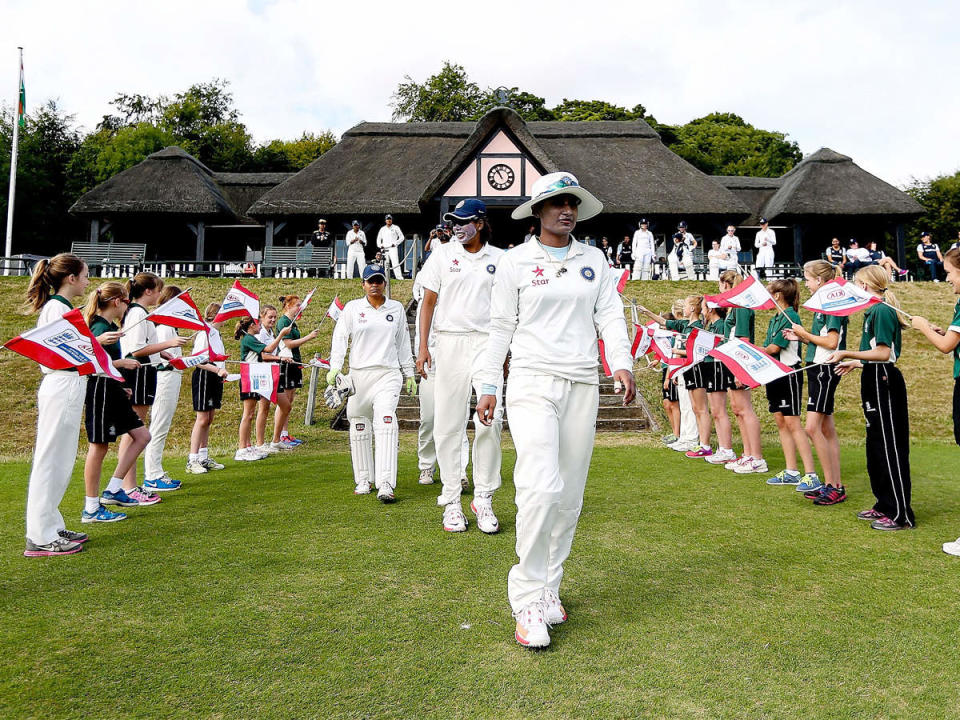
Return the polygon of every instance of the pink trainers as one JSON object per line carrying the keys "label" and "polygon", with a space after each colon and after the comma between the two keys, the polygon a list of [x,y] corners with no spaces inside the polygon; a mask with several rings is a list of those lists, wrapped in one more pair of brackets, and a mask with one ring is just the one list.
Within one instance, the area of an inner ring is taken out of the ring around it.
{"label": "pink trainers", "polygon": [[149,506],[161,502],[162,498],[157,494],[145,491],[142,487],[138,486],[131,491],[127,491],[127,496],[131,499],[137,502],[138,506]]}
{"label": "pink trainers", "polygon": [[685,452],[686,457],[695,458],[704,458],[713,455],[712,449],[708,446],[704,446],[700,445],[697,449]]}

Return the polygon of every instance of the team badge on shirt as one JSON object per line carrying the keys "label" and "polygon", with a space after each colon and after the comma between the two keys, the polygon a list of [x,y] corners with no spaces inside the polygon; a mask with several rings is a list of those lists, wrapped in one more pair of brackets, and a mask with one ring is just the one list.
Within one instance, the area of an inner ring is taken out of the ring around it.
{"label": "team badge on shirt", "polygon": [[587,266],[581,267],[580,273],[583,278],[591,283],[595,278],[595,272],[592,267]]}
{"label": "team badge on shirt", "polygon": [[392,320],[394,319],[392,314],[387,314],[385,317],[386,321],[390,322],[394,321]]}
{"label": "team badge on shirt", "polygon": [[494,274],[496,270],[496,266],[493,264],[488,264],[486,267],[487,272],[490,274]]}

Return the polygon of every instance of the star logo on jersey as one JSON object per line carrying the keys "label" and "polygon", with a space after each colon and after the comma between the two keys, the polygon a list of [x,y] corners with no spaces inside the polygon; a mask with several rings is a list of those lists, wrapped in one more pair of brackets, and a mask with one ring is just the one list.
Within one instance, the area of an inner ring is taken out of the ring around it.
{"label": "star logo on jersey", "polygon": [[457,259],[453,259],[452,262],[453,265],[458,266],[459,264],[459,260]]}
{"label": "star logo on jersey", "polygon": [[544,269],[538,265],[534,270],[534,275],[537,277],[543,277]]}
{"label": "star logo on jersey", "polygon": [[360,318],[365,318],[365,313],[361,312],[359,315]]}

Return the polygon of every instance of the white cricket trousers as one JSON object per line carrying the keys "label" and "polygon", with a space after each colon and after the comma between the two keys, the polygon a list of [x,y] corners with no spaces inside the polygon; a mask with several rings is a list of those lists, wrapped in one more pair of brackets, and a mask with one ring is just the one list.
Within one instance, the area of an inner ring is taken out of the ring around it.
{"label": "white cricket trousers", "polygon": [[636,256],[632,278],[634,280],[649,280],[650,278],[653,259],[652,253],[644,253]]}
{"label": "white cricket trousers", "polygon": [[[395,490],[396,484],[399,435],[397,426],[396,409],[404,377],[398,369],[386,368],[351,369],[350,375],[354,382],[356,393],[347,400],[347,415],[350,426],[350,442],[355,484],[371,482],[371,470],[377,490],[385,487]],[[376,442],[376,452],[374,460],[373,438]]]}
{"label": "white cricket trousers", "polygon": [[391,267],[393,268],[394,276],[397,279],[402,279],[402,269],[400,266],[400,261],[398,253],[398,248],[395,246],[386,249],[386,254],[389,259]]}
{"label": "white cricket trousers", "polygon": [[366,264],[365,257],[365,253],[362,246],[355,243],[348,248],[346,268],[346,278],[353,278],[352,271],[355,264],[357,268],[357,277],[361,277]]}
{"label": "white cricket trousers", "polygon": [[775,257],[773,246],[765,246],[758,249],[755,264],[755,268],[764,268],[771,267],[774,265]]}
{"label": "white cricket trousers", "polygon": [[87,378],[74,372],[57,371],[44,376],[38,391],[38,421],[35,448],[29,481],[26,511],[26,538],[36,544],[45,545],[57,540],[59,531],[66,528],[59,506],[70,481],[77,455],[80,427],[86,392]]}
{"label": "white cricket trousers", "polygon": [[[435,372],[436,362],[434,357],[434,364],[427,367],[427,377],[420,381],[418,390],[420,414],[420,423],[418,429],[418,470],[433,470],[437,464],[436,445],[434,439],[434,422],[435,412],[434,403],[436,379]],[[461,468],[465,469],[469,462],[469,440],[467,435],[465,422],[461,442]]]}
{"label": "white cricket trousers", "polygon": [[563,572],[563,564],[569,554],[582,506],[584,489],[593,449],[599,398],[599,385],[573,382],[554,376],[512,372],[506,392],[511,434],[516,448],[517,460],[514,472],[517,511],[516,524],[516,552],[519,560],[508,573],[508,595],[513,611],[518,612],[528,604],[539,600],[544,589],[549,588],[558,594]]}
{"label": "white cricket trousers", "polygon": [[[458,333],[437,332],[436,343],[437,368],[434,395],[434,439],[442,486],[437,502],[441,506],[459,502],[462,490],[461,479],[464,475],[461,454],[462,439],[469,412],[468,408],[472,388],[479,398],[482,393],[480,380],[475,379],[481,368],[488,335],[480,332]],[[491,494],[500,487],[502,416],[502,377],[496,389],[497,406],[491,426],[482,425],[474,412],[473,481],[475,494]]]}
{"label": "white cricket trousers", "polygon": [[162,462],[166,441],[178,403],[182,380],[182,371],[176,370],[158,372],[157,379],[157,386],[155,400],[150,412],[150,422],[149,427],[151,439],[144,451],[144,479],[152,480],[162,477],[164,473]]}
{"label": "white cricket trousers", "polygon": [[679,441],[683,443],[692,443],[699,446],[699,432],[689,393],[685,386],[682,377],[677,386],[681,418],[680,423],[680,432]]}

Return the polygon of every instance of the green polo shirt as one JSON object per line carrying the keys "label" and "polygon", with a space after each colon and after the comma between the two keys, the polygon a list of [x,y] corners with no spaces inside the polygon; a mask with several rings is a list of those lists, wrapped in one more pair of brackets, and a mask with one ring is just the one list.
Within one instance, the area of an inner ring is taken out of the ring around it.
{"label": "green polo shirt", "polygon": [[[287,326],[291,326],[291,330],[284,338],[284,340],[298,340],[302,338],[298,327],[295,321],[291,320],[288,316],[284,314],[278,320],[275,327],[275,332],[278,336],[281,330]],[[293,360],[298,363],[302,362],[301,355],[299,347],[291,348]]]}
{"label": "green polo shirt", "polygon": [[[955,306],[955,313],[948,330],[960,334],[960,300],[958,300]],[[954,361],[954,378],[960,378],[960,343],[953,349]]]}
{"label": "green polo shirt", "polygon": [[[846,342],[848,318],[844,316],[829,315],[818,312],[813,315],[813,321],[810,332],[816,336],[826,336],[832,331],[839,332],[839,343],[836,350],[846,350]],[[807,344],[805,362],[809,364],[816,362],[815,358],[819,350],[825,350],[812,342]]]}
{"label": "green polo shirt", "polygon": [[870,350],[882,345],[890,347],[892,352],[888,362],[895,362],[900,357],[902,343],[901,328],[896,311],[888,305],[882,304],[877,304],[867,310],[864,316],[863,331],[859,351],[865,351]]}
{"label": "green polo shirt", "polygon": [[[119,330],[119,327],[115,324],[96,314],[89,325],[92,334],[95,338],[106,332],[111,332]],[[121,359],[121,350],[119,341],[109,344],[102,344],[102,346],[112,360],[117,360]]]}
{"label": "green polo shirt", "polygon": [[[262,353],[267,346],[258,340],[255,335],[248,333],[241,338],[240,349],[241,347],[241,359],[245,362],[262,362]],[[255,354],[255,358],[248,357]]]}
{"label": "green polo shirt", "polygon": [[781,349],[778,360],[783,363],[792,367],[800,361],[802,349],[799,342],[796,342],[796,360],[792,355],[792,351],[784,354],[783,350],[788,350],[795,341],[791,341],[785,338],[783,331],[791,327],[792,323],[801,324],[799,316],[792,307],[787,307],[783,313],[779,312],[769,321],[764,347],[775,345]]}
{"label": "green polo shirt", "polygon": [[747,308],[730,308],[724,320],[724,337],[728,340],[735,338],[746,338],[751,343],[755,343],[755,314],[754,310]]}
{"label": "green polo shirt", "polygon": [[[706,329],[707,331],[720,336],[724,336],[725,330],[725,319],[721,318],[709,325]],[[703,362],[713,362],[716,360],[710,355],[704,358]]]}

